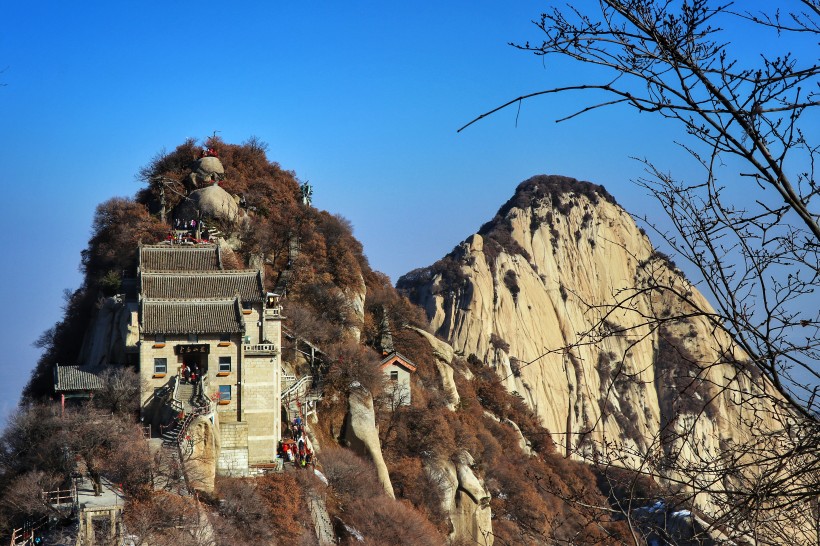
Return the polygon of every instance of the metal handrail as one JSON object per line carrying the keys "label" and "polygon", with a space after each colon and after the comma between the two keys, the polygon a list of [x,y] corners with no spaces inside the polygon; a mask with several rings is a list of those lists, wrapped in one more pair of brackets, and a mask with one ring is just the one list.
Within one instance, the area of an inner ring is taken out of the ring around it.
{"label": "metal handrail", "polygon": [[[187,414],[177,435],[177,443],[181,444],[184,439],[185,435],[190,424],[193,420],[196,417],[207,414],[211,412],[211,405],[210,400],[205,397],[200,397],[205,403],[199,406],[194,406],[191,412]],[[202,387],[200,379],[200,388]]]}
{"label": "metal handrail", "polygon": [[180,378],[178,374],[174,379],[174,385],[171,397],[171,402],[170,404],[173,410],[179,412],[184,410],[184,404],[178,400],[178,387],[180,383]]}
{"label": "metal handrail", "polygon": [[298,390],[304,383],[308,382],[312,382],[313,378],[312,374],[301,378],[295,383],[281,393],[282,398],[283,397],[287,396],[293,392]]}

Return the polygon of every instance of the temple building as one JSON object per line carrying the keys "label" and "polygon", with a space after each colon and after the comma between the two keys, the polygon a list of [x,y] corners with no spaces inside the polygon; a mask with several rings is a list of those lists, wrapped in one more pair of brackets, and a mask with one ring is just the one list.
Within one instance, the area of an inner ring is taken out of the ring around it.
{"label": "temple building", "polygon": [[138,277],[138,309],[135,314],[138,330],[138,361],[141,384],[142,418],[155,435],[186,437],[194,416],[211,428],[215,439],[212,451],[218,475],[247,475],[253,465],[273,462],[281,433],[281,311],[276,294],[265,293],[263,274],[260,270],[223,270],[220,244],[184,245],[140,245]]}

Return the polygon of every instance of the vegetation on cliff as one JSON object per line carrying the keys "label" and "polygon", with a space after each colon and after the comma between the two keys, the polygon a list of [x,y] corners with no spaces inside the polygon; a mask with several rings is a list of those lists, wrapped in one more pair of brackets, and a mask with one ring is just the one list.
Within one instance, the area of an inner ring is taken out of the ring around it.
{"label": "vegetation on cliff", "polygon": [[[549,433],[521,399],[507,391],[496,371],[475,359],[453,361],[459,403],[452,407],[430,342],[409,327],[425,329],[425,313],[394,289],[385,275],[372,271],[346,219],[303,204],[295,175],[266,160],[264,145],[254,139],[237,146],[210,138],[205,145],[219,155],[226,169],[220,185],[241,204],[243,221],[218,226],[236,249],[222,257],[232,267],[262,266],[268,288],[285,288],[286,324],[296,336],[322,346],[326,373],[317,433],[324,449],[319,461],[328,476],[327,504],[339,535],[353,542],[357,532],[365,535],[365,543],[440,544],[452,529],[441,486],[425,468],[432,459],[463,465],[467,452],[471,470],[490,492],[494,536],[501,543],[568,541],[590,544],[620,544],[630,536],[622,511],[591,510],[587,507],[615,506],[624,499],[616,492],[635,488],[636,476],[595,469],[557,454]],[[53,407],[34,404],[50,395],[53,363],[73,363],[96,302],[102,296],[121,293],[135,269],[137,244],[163,240],[171,228],[174,209],[193,188],[191,174],[200,148],[188,140],[172,152],[158,156],[140,174],[147,184],[134,199],[113,199],[99,206],[88,248],[83,253],[84,284],[68,297],[63,320],[40,338],[45,351],[26,391],[27,408],[16,419],[34,426],[11,429],[1,440],[3,488],[10,499],[29,498],[36,489],[62,486],[69,469],[54,466],[53,439],[79,434],[84,409],[58,418]],[[68,443],[69,455],[85,456],[88,471],[106,475],[125,485],[129,501],[125,516],[128,527],[157,542],[196,543],[196,537],[174,530],[171,519],[194,521],[199,517],[195,506],[169,492],[157,492],[157,480],[175,481],[166,460],[143,461],[132,407],[114,392],[94,399],[96,406],[114,411],[121,426],[94,428],[100,440],[88,454]],[[262,479],[220,479],[214,498],[203,498],[212,505],[211,524],[220,544],[239,544],[282,537],[311,541],[311,522],[304,516],[309,498],[317,493],[315,480],[282,476]],[[370,463],[341,446],[347,395],[354,382],[373,393],[379,438],[397,501],[385,496]],[[601,187],[557,177],[536,177],[520,185],[516,195],[485,230],[485,252],[521,252],[510,235],[507,216],[517,203],[548,199],[568,208],[577,197],[612,200]],[[388,334],[390,328],[394,347],[416,364],[411,405],[399,404],[385,387],[378,354]],[[442,274],[444,291],[464,280],[458,257],[450,256],[424,275]],[[47,513],[50,507],[27,503],[0,505],[0,515],[9,526],[23,515]],[[43,441],[45,459],[13,462],[21,437],[31,446]],[[520,291],[518,275],[508,270],[503,283],[513,295]],[[496,346],[509,352],[509,343],[493,333]],[[522,440],[532,449],[532,456],[521,451]]]}

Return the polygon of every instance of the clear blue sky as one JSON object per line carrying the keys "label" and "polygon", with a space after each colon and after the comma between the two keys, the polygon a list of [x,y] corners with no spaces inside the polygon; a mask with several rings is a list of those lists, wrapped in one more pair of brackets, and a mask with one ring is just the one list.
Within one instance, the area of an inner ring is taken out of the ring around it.
{"label": "clear blue sky", "polygon": [[80,285],[78,267],[96,205],[112,196],[131,196],[138,188],[134,173],[162,148],[172,149],[187,137],[203,138],[216,131],[228,142],[241,142],[254,134],[270,145],[269,157],[314,185],[314,205],[350,218],[373,266],[395,280],[410,269],[432,263],[488,220],[522,180],[536,174],[563,174],[604,184],[627,210],[656,214],[657,208],[630,180],[642,170],[630,156],[647,156],[675,168],[683,157],[673,144],[673,129],[651,117],[613,109],[559,124],[552,123],[586,98],[566,96],[524,103],[516,126],[516,110],[502,112],[457,135],[456,129],[480,113],[521,94],[578,79],[567,66],[542,62],[505,44],[539,37],[531,22],[543,8],[541,1],[479,1],[439,2],[101,2],[14,2],[4,6],[0,41],[0,152],[5,207],[0,218],[4,244],[0,273],[1,414],[13,406],[38,356],[31,341],[61,317],[62,291]]}

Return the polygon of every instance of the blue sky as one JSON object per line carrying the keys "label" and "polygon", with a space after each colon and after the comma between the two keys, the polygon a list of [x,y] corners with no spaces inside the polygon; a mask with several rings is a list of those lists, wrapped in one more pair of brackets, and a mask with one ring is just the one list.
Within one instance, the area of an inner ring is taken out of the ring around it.
{"label": "blue sky", "polygon": [[524,103],[517,122],[515,109],[499,113],[457,135],[456,129],[477,115],[523,93],[579,79],[574,67],[541,61],[506,44],[539,37],[531,22],[544,7],[536,1],[370,2],[76,2],[12,2],[4,6],[0,50],[0,153],[5,206],[0,219],[6,253],[0,267],[0,369],[4,376],[0,413],[12,408],[39,354],[30,343],[61,317],[62,291],[80,285],[78,267],[96,205],[112,196],[131,196],[138,188],[134,173],[163,148],[172,149],[187,137],[204,138],[215,131],[228,142],[241,142],[254,134],[269,144],[269,158],[314,184],[314,205],[350,218],[373,266],[394,279],[413,268],[431,264],[489,219],[522,180],[536,174],[562,174],[603,184],[630,211],[655,215],[659,209],[631,181],[642,169],[630,156],[650,157],[684,175],[691,168],[674,144],[675,127],[620,109],[605,110],[559,124],[553,123],[587,98],[569,95]]}

